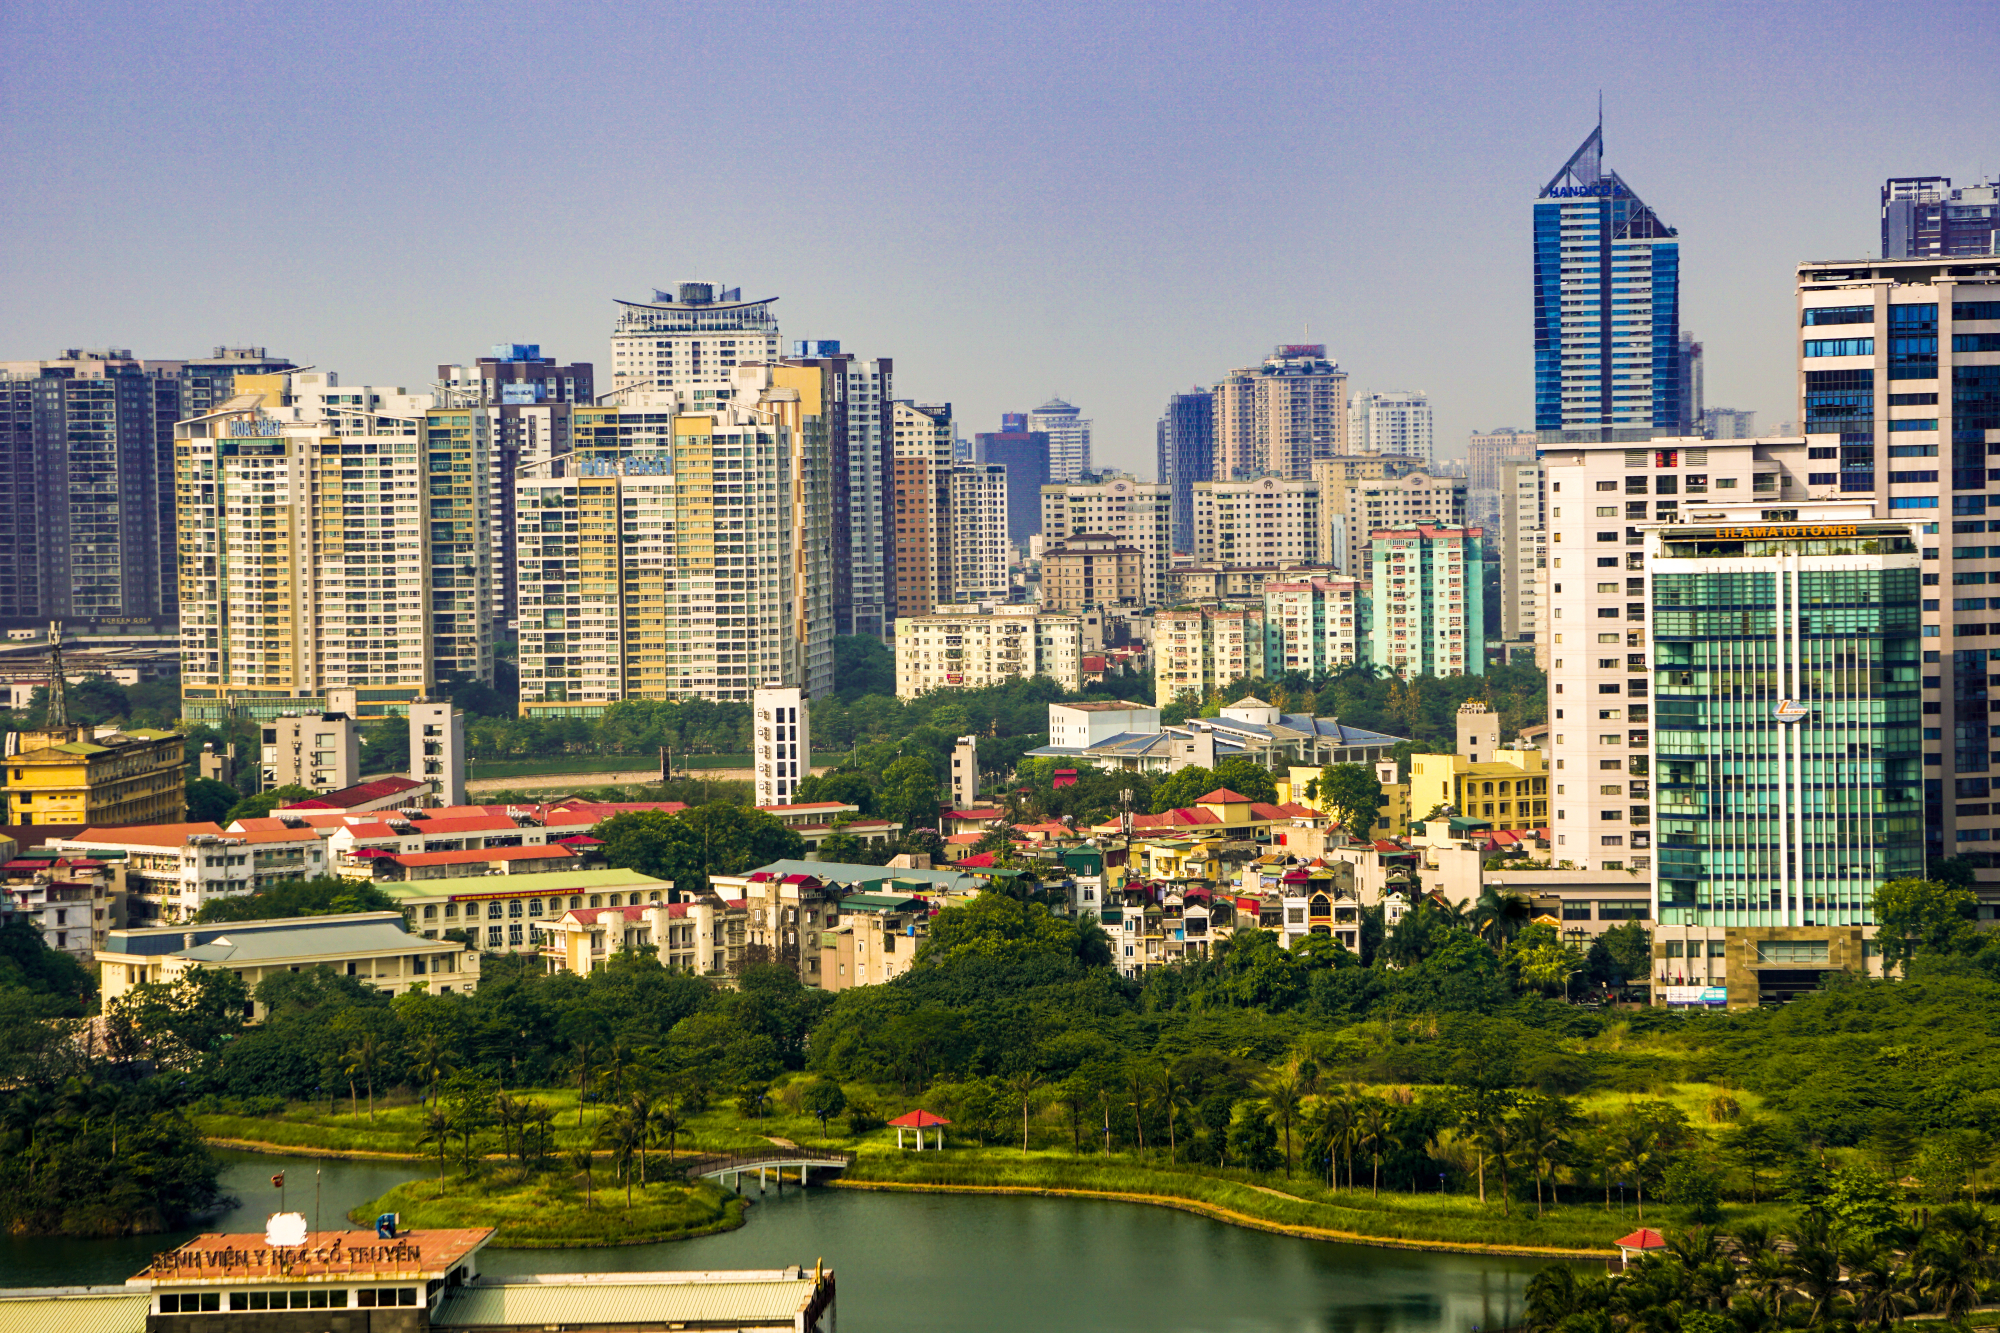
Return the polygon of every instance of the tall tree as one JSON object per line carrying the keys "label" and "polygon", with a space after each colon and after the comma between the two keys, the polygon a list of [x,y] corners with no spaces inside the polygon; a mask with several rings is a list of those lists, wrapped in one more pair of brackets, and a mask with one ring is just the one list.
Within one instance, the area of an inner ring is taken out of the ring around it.
{"label": "tall tree", "polygon": [[1327,764],[1322,770],[1318,782],[1318,794],[1321,805],[1357,840],[1367,840],[1374,827],[1380,810],[1386,801],[1380,782],[1368,766],[1356,763]]}

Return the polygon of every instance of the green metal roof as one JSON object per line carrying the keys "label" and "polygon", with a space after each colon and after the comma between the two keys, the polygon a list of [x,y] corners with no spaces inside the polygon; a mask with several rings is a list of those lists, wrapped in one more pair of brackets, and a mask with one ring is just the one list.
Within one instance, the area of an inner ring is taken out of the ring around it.
{"label": "green metal roof", "polygon": [[30,1290],[0,1294],[0,1333],[144,1333],[150,1302],[150,1293],[116,1289],[74,1288],[39,1292]]}
{"label": "green metal roof", "polygon": [[840,901],[840,910],[879,911],[900,911],[923,905],[924,900],[913,896],[897,894],[858,893],[845,896]]}
{"label": "green metal roof", "polygon": [[812,1276],[784,1277],[786,1270],[768,1275],[724,1272],[549,1276],[531,1282],[474,1282],[456,1288],[444,1299],[431,1321],[432,1328],[513,1328],[614,1326],[624,1328],[682,1326],[791,1329],[816,1292]]}
{"label": "green metal roof", "polygon": [[616,888],[645,888],[665,881],[628,870],[598,870],[543,872],[493,876],[469,876],[406,882],[389,882],[376,885],[384,894],[395,900],[434,898],[476,893],[561,893]]}

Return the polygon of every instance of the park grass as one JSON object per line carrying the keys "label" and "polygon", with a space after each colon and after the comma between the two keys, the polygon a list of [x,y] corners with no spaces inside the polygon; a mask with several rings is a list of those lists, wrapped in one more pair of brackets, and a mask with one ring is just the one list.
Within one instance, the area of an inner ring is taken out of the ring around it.
{"label": "park grass", "polygon": [[655,1243],[714,1233],[743,1225],[744,1203],[716,1185],[654,1181],[633,1187],[629,1206],[625,1189],[608,1171],[600,1172],[589,1190],[582,1174],[559,1170],[522,1176],[509,1169],[447,1179],[442,1196],[435,1174],[406,1182],[349,1214],[353,1222],[368,1227],[380,1213],[398,1212],[402,1226],[417,1229],[495,1227],[494,1245],[501,1248],[562,1248]]}
{"label": "park grass", "polygon": [[[427,1154],[421,1142],[429,1109],[407,1094],[392,1098],[378,1097],[372,1118],[366,1109],[350,1110],[347,1098],[339,1098],[332,1112],[324,1102],[293,1102],[283,1111],[265,1116],[222,1112],[198,1112],[191,1117],[203,1137],[225,1146],[307,1155],[420,1158]],[[690,1117],[676,1144],[680,1152],[732,1152],[769,1148],[769,1133],[754,1128],[763,1122],[748,1120],[729,1108],[716,1108]],[[506,1095],[518,1102],[548,1106],[554,1113],[557,1152],[594,1146],[600,1125],[612,1108],[604,1104],[584,1105],[579,1125],[577,1090],[569,1089],[510,1090]],[[486,1133],[495,1154],[501,1148],[496,1131]]]}
{"label": "park grass", "polygon": [[[1032,1152],[1021,1154],[1018,1136],[982,1147],[956,1129],[943,1152],[899,1151],[893,1128],[848,1134],[840,1120],[823,1129],[812,1117],[788,1109],[789,1091],[781,1084],[754,1119],[725,1104],[687,1117],[677,1144],[679,1155],[767,1151],[775,1140],[853,1154],[854,1162],[839,1183],[857,1188],[1073,1194],[1180,1208],[1230,1223],[1318,1238],[1429,1248],[1599,1258],[1614,1252],[1611,1242],[1640,1224],[1632,1199],[1611,1205],[1572,1190],[1537,1219],[1531,1187],[1503,1210],[1496,1172],[1487,1174],[1489,1201],[1482,1206],[1475,1193],[1410,1192],[1387,1187],[1371,1198],[1363,1163],[1356,1163],[1361,1188],[1328,1190],[1322,1180],[1168,1163],[1158,1150],[1140,1158],[1123,1149],[1109,1157],[1073,1149],[1045,1111],[1035,1117]],[[425,1111],[405,1094],[378,1101],[374,1120],[341,1100],[330,1114],[325,1103],[296,1103],[275,1115],[198,1114],[194,1120],[204,1136],[228,1146],[310,1155],[382,1155],[418,1159]],[[591,1146],[608,1107],[586,1104],[579,1129],[577,1091],[573,1089],[509,1090],[516,1099],[545,1104],[556,1112],[557,1150]],[[1686,1082],[1642,1094],[1608,1093],[1584,1098],[1590,1110],[1618,1111],[1631,1101],[1663,1099],[1679,1107],[1698,1125],[1720,1085]],[[1790,1219],[1785,1206],[1725,1204],[1724,1228],[1755,1222],[1776,1226]],[[884,1119],[903,1113],[914,1101],[855,1084],[847,1089],[851,1101],[871,1104]],[[1686,1225],[1685,1210],[1648,1201],[1643,1223],[1659,1228]],[[1757,1099],[1731,1091],[1747,1113]],[[478,1225],[499,1224],[473,1210]],[[498,1137],[488,1131],[490,1151],[498,1153]],[[417,1181],[402,1189],[423,1193]]]}

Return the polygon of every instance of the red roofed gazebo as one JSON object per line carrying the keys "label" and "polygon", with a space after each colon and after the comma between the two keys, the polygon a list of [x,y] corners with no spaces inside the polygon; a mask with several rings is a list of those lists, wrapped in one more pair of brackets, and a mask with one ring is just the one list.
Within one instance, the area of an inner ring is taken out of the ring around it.
{"label": "red roofed gazebo", "polygon": [[891,1126],[897,1129],[899,1151],[904,1148],[903,1130],[910,1129],[916,1131],[917,1151],[924,1150],[924,1128],[936,1128],[934,1149],[941,1149],[943,1145],[942,1127],[951,1124],[948,1120],[920,1108],[889,1122]]}
{"label": "red roofed gazebo", "polygon": [[1621,1251],[1621,1260],[1627,1264],[1634,1258],[1647,1252],[1665,1249],[1667,1245],[1666,1239],[1659,1231],[1643,1227],[1614,1242]]}

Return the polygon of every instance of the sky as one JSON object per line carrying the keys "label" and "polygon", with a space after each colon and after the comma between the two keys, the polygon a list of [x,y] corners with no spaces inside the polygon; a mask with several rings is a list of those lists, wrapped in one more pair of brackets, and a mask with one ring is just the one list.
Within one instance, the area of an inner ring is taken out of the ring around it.
{"label": "sky", "polygon": [[2000,9],[1985,3],[1202,4],[1016,3],[371,4],[0,0],[0,307],[0,361],[110,345],[161,358],[248,344],[339,372],[342,382],[427,387],[437,367],[516,341],[608,371],[613,301],[696,279],[777,297],[783,338],[839,339],[850,352],[894,358],[897,396],[952,403],[966,437],[1059,393],[1094,418],[1097,462],[1153,475],[1155,424],[1168,396],[1256,362],[1278,343],[1324,342],[1358,392],[1418,389],[1432,396],[1441,456],[1461,456],[1470,430],[1533,423],[1529,226],[1534,195],[1593,126],[1603,91],[1607,162],[1682,236],[1683,325],[1706,344],[1707,404],[1756,409],[1764,429],[1793,418],[1792,271],[1800,259],[1873,257],[1884,176],[1941,173],[1962,184],[2000,171]]}

